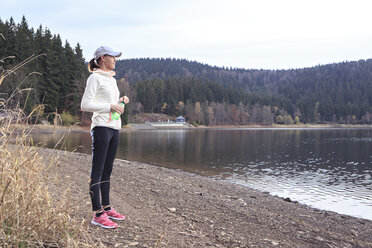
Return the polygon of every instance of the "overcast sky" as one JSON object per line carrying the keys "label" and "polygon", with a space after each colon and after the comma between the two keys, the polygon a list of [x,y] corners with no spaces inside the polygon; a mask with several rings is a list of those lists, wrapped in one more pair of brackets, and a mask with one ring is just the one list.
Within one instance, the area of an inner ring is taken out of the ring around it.
{"label": "overcast sky", "polygon": [[59,34],[73,46],[79,42],[83,49],[85,59],[90,60],[95,49],[102,44],[123,52],[122,58],[182,58],[212,65],[253,69],[284,69],[309,67],[321,64],[372,58],[372,1],[368,0],[221,0],[108,0],[101,1],[68,0],[0,0],[0,19],[5,21],[12,17],[18,24],[24,14],[30,27],[37,28],[41,24],[55,34]]}

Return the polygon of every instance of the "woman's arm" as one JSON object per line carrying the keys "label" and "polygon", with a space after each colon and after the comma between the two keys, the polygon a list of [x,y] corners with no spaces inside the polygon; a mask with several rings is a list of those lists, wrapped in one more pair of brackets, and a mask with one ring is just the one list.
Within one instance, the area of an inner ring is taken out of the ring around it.
{"label": "woman's arm", "polygon": [[108,103],[104,103],[95,101],[95,97],[97,93],[99,87],[99,83],[94,75],[93,74],[88,78],[87,83],[81,103],[81,109],[82,111],[95,112],[110,112],[111,105]]}

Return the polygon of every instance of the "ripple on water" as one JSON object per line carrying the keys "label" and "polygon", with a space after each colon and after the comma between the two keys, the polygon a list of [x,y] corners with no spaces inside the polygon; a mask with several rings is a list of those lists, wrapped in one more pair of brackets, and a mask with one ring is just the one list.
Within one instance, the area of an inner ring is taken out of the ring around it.
{"label": "ripple on water", "polygon": [[[226,178],[241,184],[260,190],[269,192],[280,197],[289,197],[293,200],[318,208],[336,211],[340,213],[366,218],[372,219],[372,191],[371,176],[367,173],[363,175],[346,171],[341,168],[335,167],[331,169],[318,168],[315,170],[298,171],[294,172],[292,170],[297,168],[293,164],[296,164],[298,169],[305,164],[288,162],[282,163],[280,167],[274,168],[262,168],[270,163],[264,162],[254,164],[248,162],[246,166],[239,164],[239,168],[244,168],[244,172],[238,176],[229,174]],[[371,214],[360,214],[362,210],[371,212]],[[311,159],[308,161],[317,161],[317,159]],[[354,162],[353,165],[358,165]]]}

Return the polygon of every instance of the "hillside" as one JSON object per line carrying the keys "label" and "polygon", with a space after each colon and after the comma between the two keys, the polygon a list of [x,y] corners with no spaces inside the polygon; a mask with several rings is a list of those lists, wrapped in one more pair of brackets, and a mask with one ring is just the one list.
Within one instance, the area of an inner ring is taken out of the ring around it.
{"label": "hillside", "polygon": [[[348,123],[358,121],[371,123],[372,103],[372,59],[338,63],[293,70],[262,70],[214,67],[192,61],[181,59],[148,59],[130,59],[118,61],[116,70],[119,78],[123,77],[132,85],[145,81],[153,83],[160,79],[168,87],[174,80],[191,84],[196,81],[196,88],[203,88],[206,84],[210,91],[218,85],[223,86],[225,95],[230,95],[230,97],[213,97],[209,99],[205,96],[193,101],[226,102],[233,104],[243,103],[252,105],[257,104],[265,106],[277,107],[290,114],[293,118],[299,114],[303,122],[335,122]],[[194,98],[189,95],[183,98],[179,96],[176,102]],[[183,95],[179,92],[173,91],[174,95]],[[142,103],[147,100],[143,98],[138,100]],[[209,87],[208,84],[214,83],[214,87]],[[199,83],[205,85],[200,87]],[[147,99],[152,98],[146,95]],[[185,93],[185,88],[181,91]]]}

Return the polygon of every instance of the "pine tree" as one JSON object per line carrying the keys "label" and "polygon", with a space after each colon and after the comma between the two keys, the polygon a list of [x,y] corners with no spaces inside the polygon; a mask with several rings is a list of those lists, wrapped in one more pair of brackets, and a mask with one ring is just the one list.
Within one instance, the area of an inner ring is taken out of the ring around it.
{"label": "pine tree", "polygon": [[17,57],[17,61],[20,62],[31,56],[33,53],[33,30],[29,28],[26,18],[23,16],[20,24],[17,25],[15,41],[15,56]]}
{"label": "pine tree", "polygon": [[60,101],[62,97],[59,93],[60,89],[63,84],[61,71],[66,71],[61,68],[63,66],[60,59],[62,54],[61,48],[62,44],[59,36],[54,35],[52,39],[48,39],[51,35],[50,30],[45,30],[44,42],[46,40],[46,56],[44,73],[43,73],[46,79],[42,89],[43,91],[43,104],[45,104],[45,111],[49,113],[59,111]]}
{"label": "pine tree", "polygon": [[[9,55],[7,55],[6,37],[5,37],[8,30],[8,29],[5,23],[0,19],[0,60],[6,59],[4,58]],[[6,61],[2,61],[0,65],[0,66],[4,66],[4,62]]]}
{"label": "pine tree", "polygon": [[[17,65],[19,61],[16,56],[16,46],[15,48],[16,41],[16,37],[17,27],[15,23],[13,18],[9,18],[11,19],[5,23],[5,24],[4,41],[6,49],[5,49],[5,56],[1,59],[8,58],[4,60],[2,65],[4,69],[8,69],[12,68]],[[2,82],[1,87],[1,91],[4,95],[3,97],[6,99],[11,96],[12,93],[15,92],[19,83],[15,74],[12,73]],[[8,108],[19,108],[19,95],[16,94],[17,98],[9,99]]]}
{"label": "pine tree", "polygon": [[69,111],[73,115],[77,115],[79,108],[79,97],[78,86],[76,82],[76,77],[77,79],[78,74],[77,72],[79,68],[76,62],[77,60],[75,56],[74,52],[67,40],[64,47],[64,60],[61,62],[65,65],[62,67],[66,69],[61,73],[64,73],[64,77],[63,84],[60,91],[61,95],[60,102],[61,110]]}
{"label": "pine tree", "polygon": [[[5,25],[6,27],[6,31],[4,35],[6,39],[6,52],[7,56],[16,56],[16,32],[17,28],[13,18],[11,17],[9,21],[6,21]],[[16,60],[9,60],[7,61],[9,62],[4,65],[9,65],[9,64],[13,65],[18,62],[20,61]]]}

